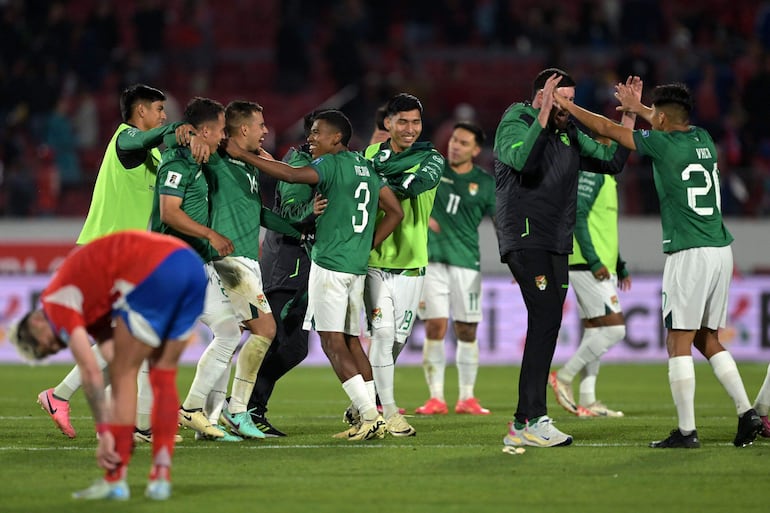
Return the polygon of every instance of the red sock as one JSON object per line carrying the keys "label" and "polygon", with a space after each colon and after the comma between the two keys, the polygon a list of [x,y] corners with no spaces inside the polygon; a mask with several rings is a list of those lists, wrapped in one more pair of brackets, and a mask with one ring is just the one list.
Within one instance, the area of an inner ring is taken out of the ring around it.
{"label": "red sock", "polygon": [[114,482],[125,478],[128,466],[130,462],[134,447],[133,433],[134,429],[134,425],[123,425],[109,424],[108,428],[115,441],[115,449],[121,459],[120,465],[115,470],[106,471],[105,480],[109,482]]}
{"label": "red sock", "polygon": [[170,470],[175,444],[174,438],[178,429],[178,422],[177,418],[179,405],[179,399],[176,384],[176,369],[162,369],[152,368],[148,374],[153,392],[153,404],[151,417],[153,440],[152,454],[153,458],[153,464],[149,479],[165,478],[170,479]]}

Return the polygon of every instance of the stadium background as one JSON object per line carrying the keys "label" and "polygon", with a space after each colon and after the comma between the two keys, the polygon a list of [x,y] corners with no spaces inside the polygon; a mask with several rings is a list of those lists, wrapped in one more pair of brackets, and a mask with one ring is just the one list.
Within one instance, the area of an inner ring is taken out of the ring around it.
{"label": "stadium background", "polygon": [[[770,192],[770,53],[770,6],[757,0],[707,0],[695,4],[682,0],[588,0],[569,2],[546,0],[452,0],[441,2],[333,0],[300,1],[190,0],[115,2],[107,0],[7,0],[0,2],[0,290],[0,359],[15,359],[3,335],[8,324],[30,306],[54,263],[72,246],[84,218],[103,151],[119,120],[118,97],[124,85],[141,81],[168,92],[169,121],[175,121],[192,95],[210,96],[224,103],[240,98],[261,102],[271,133],[265,147],[278,157],[301,139],[301,116],[322,105],[341,108],[352,118],[356,135],[351,146],[360,150],[369,138],[374,110],[396,91],[411,91],[425,102],[424,135],[443,151],[453,122],[460,117],[476,119],[492,139],[500,115],[511,102],[529,99],[532,78],[542,67],[559,66],[571,72],[578,82],[576,103],[614,117],[613,84],[632,73],[642,76],[648,87],[664,82],[684,81],[695,93],[696,107],[692,121],[710,130],[720,149],[724,214],[735,237],[736,275],[728,333],[737,357],[767,361],[768,272]],[[648,163],[633,155],[620,179],[621,249],[637,279],[634,289],[620,298],[626,309],[655,311],[662,264],[658,207]],[[520,310],[518,294],[500,263],[492,225],[482,225],[482,269],[488,282],[488,309],[512,324],[481,325],[485,363],[516,362],[523,325],[507,312]],[[647,322],[628,324],[632,341],[607,357],[621,359],[662,359],[659,328],[652,314]],[[578,331],[573,301],[567,300],[567,315],[557,358],[574,350]],[[486,147],[479,162],[491,170],[492,148]],[[273,183],[262,183],[266,203],[271,203]],[[419,361],[419,327],[410,354]]]}

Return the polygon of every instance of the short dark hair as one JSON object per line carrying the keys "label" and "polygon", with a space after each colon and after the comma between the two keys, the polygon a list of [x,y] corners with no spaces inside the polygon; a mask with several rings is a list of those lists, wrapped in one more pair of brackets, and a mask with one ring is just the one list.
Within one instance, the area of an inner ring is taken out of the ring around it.
{"label": "short dark hair", "polygon": [[200,97],[195,97],[190,100],[185,109],[183,116],[184,121],[192,125],[197,128],[203,123],[217,120],[220,114],[225,111],[224,106],[216,100]]}
{"label": "short dark hair", "polygon": [[123,121],[127,121],[132,117],[135,106],[141,102],[147,102],[151,103],[157,101],[166,101],[166,96],[162,91],[144,84],[135,84],[124,89],[121,94],[120,101],[120,108]]}
{"label": "short dark hair", "polygon": [[419,99],[415,96],[408,93],[399,93],[391,98],[387,103],[385,107],[386,117],[389,117],[400,112],[405,112],[414,110],[418,110],[422,115],[423,107]]}
{"label": "short dark hair", "polygon": [[687,86],[681,82],[656,86],[653,90],[652,95],[652,105],[656,107],[661,107],[674,105],[679,107],[683,110],[684,118],[687,119],[693,107],[693,103],[692,96]]}
{"label": "short dark hair", "polygon": [[452,130],[459,128],[466,130],[472,133],[478,146],[482,146],[486,139],[486,135],[483,130],[480,126],[474,123],[466,121],[456,122]]}
{"label": "short dark hair", "polygon": [[384,120],[387,116],[387,106],[383,105],[378,107],[375,113],[374,120],[376,128],[383,131],[386,131],[386,126],[385,128]]}
{"label": "short dark hair", "polygon": [[536,95],[539,90],[543,89],[548,78],[555,74],[561,76],[562,78],[557,87],[574,87],[576,84],[573,78],[566,72],[558,68],[553,67],[542,70],[533,81],[533,87],[532,98]]}
{"label": "short dark hair", "polygon": [[341,111],[334,109],[328,109],[316,113],[314,117],[314,121],[319,120],[324,120],[341,133],[342,137],[340,142],[347,147],[352,136],[352,126],[348,117]]}
{"label": "short dark hair", "polygon": [[225,110],[226,125],[228,133],[233,133],[256,112],[263,112],[263,108],[259,103],[241,100],[236,100],[229,103]]}

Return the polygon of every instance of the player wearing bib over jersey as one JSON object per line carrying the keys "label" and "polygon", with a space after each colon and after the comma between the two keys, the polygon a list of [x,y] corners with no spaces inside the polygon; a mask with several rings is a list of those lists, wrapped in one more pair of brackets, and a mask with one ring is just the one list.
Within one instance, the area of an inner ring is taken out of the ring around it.
{"label": "player wearing bib over jersey", "polygon": [[[232,141],[228,142],[228,151],[233,157],[254,164],[263,172],[284,181],[317,184],[317,191],[327,198],[328,206],[316,222],[316,241],[312,248],[308,291],[309,295],[305,326],[318,332],[324,349],[347,395],[361,413],[361,424],[339,435],[349,440],[365,440],[383,437],[386,423],[376,410],[374,388],[365,384],[372,381],[369,363],[358,338],[363,301],[363,288],[369,251],[389,234],[400,220],[400,208],[394,195],[374,172],[371,164],[358,153],[351,152],[346,148],[352,132],[349,120],[340,111],[328,110],[316,114],[308,139],[310,150],[315,159],[307,166],[297,168],[245,152]],[[377,206],[384,202],[387,214],[381,219],[376,218]]]}
{"label": "player wearing bib over jersey", "polygon": [[666,439],[649,443],[652,448],[695,448],[701,446],[696,429],[694,408],[695,376],[692,354],[692,345],[707,358],[717,378],[733,400],[738,414],[738,428],[733,443],[738,447],[751,444],[762,427],[762,421],[748,399],[740,374],[732,357],[719,341],[718,329],[726,324],[728,292],[733,268],[731,245],[733,238],[724,225],[721,212],[720,180],[716,148],[710,135],[704,129],[688,124],[693,101],[689,91],[682,83],[657,86],[652,93],[652,109],[643,105],[626,84],[618,84],[615,91],[622,110],[637,113],[650,122],[653,130],[633,130],[616,125],[603,117],[584,110],[558,95],[553,95],[556,101],[590,129],[652,159],[654,183],[660,200],[663,250],[667,254],[662,285],[662,313],[667,332],[669,382],[678,417],[678,425]]}

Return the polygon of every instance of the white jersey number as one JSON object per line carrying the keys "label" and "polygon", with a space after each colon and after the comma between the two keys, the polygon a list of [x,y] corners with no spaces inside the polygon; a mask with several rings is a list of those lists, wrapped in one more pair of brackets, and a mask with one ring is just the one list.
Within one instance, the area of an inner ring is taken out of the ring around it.
{"label": "white jersey number", "polygon": [[357,210],[361,212],[361,220],[358,222],[355,215],[351,217],[352,226],[355,233],[362,233],[365,229],[368,223],[369,217],[369,213],[367,209],[371,195],[368,187],[368,183],[364,182],[361,182],[354,193],[354,197],[358,200]]}
{"label": "white jersey number", "polygon": [[688,200],[688,204],[693,211],[700,215],[707,216],[714,214],[714,207],[697,207],[697,201],[699,196],[708,196],[713,186],[714,189],[715,199],[717,209],[721,212],[721,192],[718,169],[715,162],[711,173],[700,164],[689,164],[683,171],[681,175],[683,181],[689,181],[692,173],[703,173],[705,180],[705,186],[699,187],[687,187]]}
{"label": "white jersey number", "polygon": [[452,215],[456,215],[460,202],[461,198],[458,194],[450,193],[448,199],[446,208],[446,212]]}

